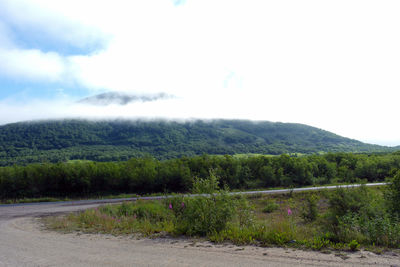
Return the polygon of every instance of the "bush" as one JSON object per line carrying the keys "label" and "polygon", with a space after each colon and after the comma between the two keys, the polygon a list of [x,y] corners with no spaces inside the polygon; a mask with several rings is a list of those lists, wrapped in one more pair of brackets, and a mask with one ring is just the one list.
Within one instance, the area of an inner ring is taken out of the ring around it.
{"label": "bush", "polygon": [[320,250],[327,247],[331,245],[331,243],[329,239],[328,239],[324,236],[317,236],[313,238],[313,239],[310,243],[310,248],[314,250]]}
{"label": "bush", "polygon": [[386,203],[388,209],[390,213],[395,214],[398,216],[400,215],[400,204],[399,206],[400,200],[400,171],[397,171],[396,175],[394,177],[390,182],[385,192],[384,196]]}
{"label": "bush", "polygon": [[264,205],[265,205],[262,211],[265,213],[271,213],[279,208],[279,205],[274,201],[268,198],[267,200],[266,198]]}
{"label": "bush", "polygon": [[234,203],[236,221],[240,229],[246,228],[253,227],[255,222],[254,210],[254,206],[250,205],[249,201],[242,195],[239,196],[239,197],[234,200],[233,205]]}
{"label": "bush", "polygon": [[332,193],[328,195],[329,209],[327,215],[328,223],[334,225],[334,226],[338,225],[338,219],[350,213],[355,214],[363,213],[365,214],[369,213],[369,210],[372,197],[368,188],[364,186],[361,186],[357,188],[336,188]]}
{"label": "bush", "polygon": [[337,242],[349,242],[353,239],[363,242],[366,238],[362,230],[362,223],[384,213],[382,209],[377,197],[365,186],[362,186],[357,188],[338,188],[328,196],[329,208],[325,216],[325,222],[324,226],[326,231],[331,233],[331,240]]}
{"label": "bush", "polygon": [[318,209],[318,205],[319,198],[316,194],[312,194],[307,196],[305,204],[303,207],[301,214],[301,217],[306,221],[311,221],[309,222],[316,220],[319,215]]}
{"label": "bush", "polygon": [[344,242],[345,243],[349,242],[354,239],[359,241],[361,242],[365,240],[365,238],[361,232],[360,221],[360,216],[356,214],[352,213],[349,213],[337,218],[338,222],[337,225],[333,226],[335,230],[334,233],[333,238],[336,241]]}
{"label": "bush", "polygon": [[[338,242],[343,242],[347,243],[356,242],[360,243],[381,245],[391,247],[400,247],[400,232],[398,204],[394,201],[400,201],[400,175],[396,175],[392,182],[384,192],[385,201],[384,203],[381,197],[365,187],[361,187],[356,189],[339,189],[330,195],[329,200],[329,210],[326,217],[325,226],[328,231],[332,233],[331,240]],[[385,203],[387,208],[385,210]]]}
{"label": "bush", "polygon": [[218,233],[226,228],[228,223],[233,219],[235,211],[235,201],[232,196],[229,195],[227,189],[219,189],[218,184],[218,179],[211,171],[209,179],[203,179],[199,178],[195,179],[193,187],[193,193],[200,194],[208,194],[185,199],[185,208],[180,212],[176,212],[176,231],[181,234],[204,236],[214,233]]}
{"label": "bush", "polygon": [[360,244],[355,240],[351,240],[353,241],[349,242],[349,244],[348,244],[351,251],[357,251],[360,246]]}
{"label": "bush", "polygon": [[382,245],[390,247],[400,247],[400,226],[398,217],[387,214],[382,215],[384,216],[377,216],[364,221],[360,222],[362,232],[365,236],[370,244]]}

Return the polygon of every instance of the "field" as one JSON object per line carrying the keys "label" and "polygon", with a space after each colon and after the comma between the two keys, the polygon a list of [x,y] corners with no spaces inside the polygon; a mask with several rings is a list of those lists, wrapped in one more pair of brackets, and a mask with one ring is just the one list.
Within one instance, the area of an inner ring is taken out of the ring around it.
{"label": "field", "polygon": [[332,249],[357,251],[360,247],[379,253],[388,248],[400,248],[400,228],[396,203],[399,193],[400,174],[398,174],[390,186],[378,188],[337,189],[332,191],[293,193],[278,195],[256,195],[245,197],[228,195],[226,190],[218,187],[218,179],[213,175],[208,179],[195,180],[193,193],[206,193],[210,195],[193,198],[178,195],[174,198],[160,201],[142,201],[111,205],[58,217],[49,217],[44,219],[46,226],[51,229],[65,232],[78,231],[88,233],[100,233],[116,235],[128,235],[152,237],[167,236],[180,236],[199,237],[217,243],[229,242],[239,245],[249,244],[261,246],[282,246],[326,251]]}

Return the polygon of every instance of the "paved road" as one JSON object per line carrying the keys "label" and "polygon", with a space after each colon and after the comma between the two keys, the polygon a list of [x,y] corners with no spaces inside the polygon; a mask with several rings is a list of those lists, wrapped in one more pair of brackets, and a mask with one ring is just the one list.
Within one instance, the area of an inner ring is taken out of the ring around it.
{"label": "paved road", "polygon": [[[364,266],[368,265],[389,266],[400,266],[400,257],[394,254],[390,254],[378,256],[370,252],[362,251],[345,256],[333,253],[328,255],[310,251],[290,250],[279,248],[260,248],[251,246],[239,247],[228,245],[217,245],[202,241],[196,241],[184,239],[136,239],[129,236],[121,237],[115,237],[106,235],[64,234],[43,230],[37,218],[39,216],[77,211],[101,205],[104,201],[78,201],[76,202],[63,202],[38,204],[6,205],[0,206],[0,266],[159,266]],[[289,192],[291,191],[264,191],[263,193]],[[257,193],[261,192],[247,192],[247,194]],[[300,191],[299,188],[292,191]],[[110,200],[113,202],[122,200]]]}
{"label": "paved road", "polygon": [[[43,206],[44,212],[46,209],[46,207],[58,207],[61,209],[61,213],[64,209],[67,213],[67,207],[74,207],[72,211],[79,210],[80,208],[75,206],[90,205],[113,203],[119,203],[125,201],[148,200],[152,200],[175,197],[172,194],[167,196],[155,196],[139,197],[127,198],[105,199],[82,200],[74,201],[51,202],[33,203],[9,204],[0,204],[0,213],[4,208],[4,211],[10,210],[9,207],[26,207],[21,209],[10,209],[16,211],[14,212],[22,211],[23,216],[28,214],[32,214],[36,212],[39,216],[42,208],[33,206]],[[329,190],[337,188],[349,188],[360,187],[362,184],[353,184],[349,185],[323,186],[315,187],[299,188],[285,189],[263,190],[254,191],[234,192],[229,193],[233,195],[240,194],[248,195],[257,194],[278,194],[294,192],[316,191],[321,190]],[[386,183],[368,183],[364,185],[369,187],[386,185]],[[198,194],[189,194],[185,196],[193,197],[198,196]],[[52,208],[47,212],[51,212]],[[204,196],[207,194],[201,194]],[[1,213],[0,216],[1,219]]]}

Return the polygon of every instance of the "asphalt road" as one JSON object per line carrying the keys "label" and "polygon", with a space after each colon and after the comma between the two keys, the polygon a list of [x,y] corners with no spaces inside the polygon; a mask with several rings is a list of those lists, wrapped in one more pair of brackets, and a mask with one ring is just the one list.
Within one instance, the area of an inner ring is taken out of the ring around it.
{"label": "asphalt road", "polygon": [[[33,203],[7,204],[0,204],[0,220],[1,218],[1,213],[3,208],[6,213],[8,209],[7,207],[28,207],[35,206],[58,207],[68,209],[64,207],[73,207],[83,205],[89,205],[113,203],[118,203],[126,201],[148,200],[152,200],[175,197],[172,195],[162,196],[152,196],[140,197],[126,198],[104,199],[81,200],[73,201],[45,202]],[[321,190],[329,190],[337,188],[349,188],[360,187],[362,184],[352,184],[350,185],[345,185],[323,186],[316,187],[298,188],[284,189],[264,190],[254,191],[232,192],[229,194],[233,195],[242,194],[246,195],[259,194],[278,194],[294,192],[316,191]],[[386,185],[386,183],[368,183],[364,185],[369,187]],[[30,212],[29,210],[40,213],[41,208],[30,208],[23,211],[22,214],[26,214],[23,212]],[[198,194],[187,194],[188,197],[193,197],[198,196]],[[201,194],[202,196],[206,196],[206,194]],[[20,210],[19,208],[14,210]]]}

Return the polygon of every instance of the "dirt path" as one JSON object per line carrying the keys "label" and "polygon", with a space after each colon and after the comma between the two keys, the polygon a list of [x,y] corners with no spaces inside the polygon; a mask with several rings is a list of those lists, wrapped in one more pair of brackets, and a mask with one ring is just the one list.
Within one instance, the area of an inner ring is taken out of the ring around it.
{"label": "dirt path", "polygon": [[105,235],[94,235],[64,234],[43,230],[37,218],[31,217],[47,214],[77,210],[91,207],[96,205],[72,206],[52,204],[53,205],[4,207],[0,207],[0,266],[372,266],[400,266],[400,257],[394,253],[389,253],[382,255],[376,255],[370,252],[364,251],[353,253],[338,254],[334,252],[327,254],[317,252],[278,248],[264,248],[249,246],[239,247],[231,245],[217,245],[207,242],[199,242],[183,239],[143,239],[139,240],[129,237],[116,237]]}

